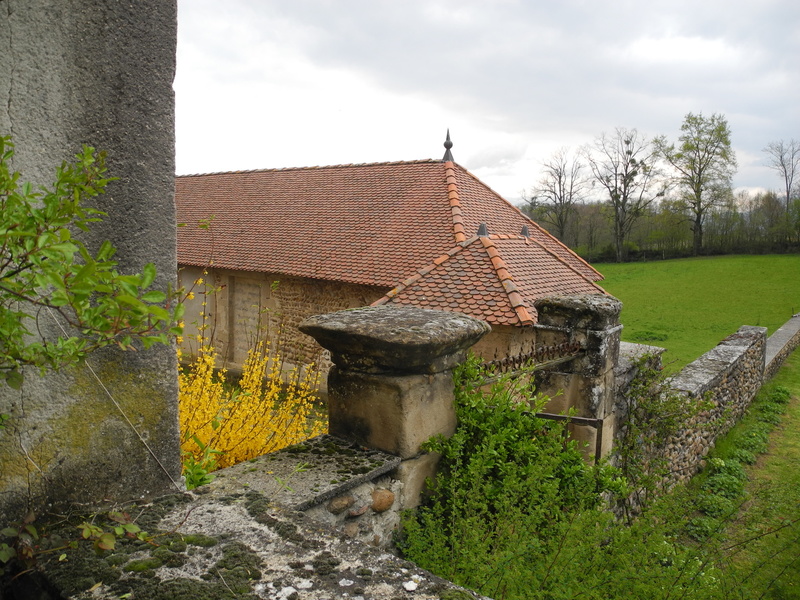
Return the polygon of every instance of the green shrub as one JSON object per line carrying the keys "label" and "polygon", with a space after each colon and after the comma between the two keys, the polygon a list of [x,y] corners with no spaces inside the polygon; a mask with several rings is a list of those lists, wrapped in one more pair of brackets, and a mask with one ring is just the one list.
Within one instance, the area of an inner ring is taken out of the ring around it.
{"label": "green shrub", "polygon": [[764,423],[753,423],[750,427],[746,428],[735,440],[738,447],[742,448],[755,454],[760,454],[766,451],[769,441],[768,430],[761,426],[765,425],[771,429],[771,425]]}
{"label": "green shrub", "polygon": [[564,438],[564,424],[537,418],[514,400],[525,390],[511,388],[508,379],[495,383],[489,392],[481,389],[482,373],[477,359],[472,358],[456,372],[456,406],[459,426],[451,439],[435,438],[425,448],[442,455],[435,486],[430,501],[416,511],[405,514],[398,545],[406,557],[442,576],[474,588],[508,582],[513,571],[515,583],[536,581],[545,576],[545,558],[555,551],[575,518],[584,511],[590,513],[601,504],[603,493],[626,491],[616,471],[606,465],[590,466],[585,462],[577,444]]}
{"label": "green shrub", "polygon": [[751,465],[755,464],[757,457],[754,453],[750,451],[743,448],[735,448],[730,454],[731,459],[735,460],[742,464]]}
{"label": "green shrub", "polygon": [[717,458],[710,461],[710,472],[713,474],[724,474],[732,476],[742,482],[747,481],[747,474],[739,461],[731,457],[732,458],[722,459]]}
{"label": "green shrub", "polygon": [[[103,193],[111,178],[106,178],[105,154],[85,145],[72,164],[64,162],[57,171],[55,182],[50,188],[42,187],[36,190],[32,184],[20,182],[20,173],[10,170],[15,148],[9,136],[0,136],[0,246],[2,250],[0,264],[0,379],[16,390],[22,385],[24,367],[28,366],[40,371],[76,364],[93,350],[112,345],[125,349],[147,348],[156,343],[169,344],[171,335],[181,332],[175,325],[184,313],[173,294],[151,288],[157,277],[153,263],[145,265],[141,274],[121,274],[113,257],[115,250],[108,240],[92,251],[74,235],[77,230],[87,231],[106,214],[89,206],[93,198]],[[64,325],[61,336],[54,339],[42,339],[39,334],[41,321],[47,319]]]}
{"label": "green shrub", "polygon": [[707,516],[716,518],[727,517],[733,513],[735,508],[734,502],[730,499],[717,494],[703,493],[697,499],[697,508]]}
{"label": "green shrub", "polygon": [[691,538],[700,542],[704,542],[718,532],[721,525],[718,519],[708,516],[700,516],[690,519],[685,528],[686,534]]}
{"label": "green shrub", "polygon": [[767,397],[770,402],[781,404],[787,404],[790,400],[792,395],[791,390],[784,386],[776,385],[769,393],[768,397]]}
{"label": "green shrub", "polygon": [[732,500],[737,498],[743,493],[744,487],[744,480],[730,474],[724,473],[716,473],[707,478],[702,488],[704,492],[721,496]]}

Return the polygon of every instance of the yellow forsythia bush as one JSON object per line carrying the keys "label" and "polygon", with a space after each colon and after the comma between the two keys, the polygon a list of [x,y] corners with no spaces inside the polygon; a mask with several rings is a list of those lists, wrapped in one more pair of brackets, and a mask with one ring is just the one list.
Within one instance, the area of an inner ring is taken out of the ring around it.
{"label": "yellow forsythia bush", "polygon": [[209,343],[201,344],[195,359],[180,375],[180,426],[184,456],[193,456],[195,461],[208,464],[209,451],[215,455],[213,462],[217,468],[223,468],[289,446],[325,432],[328,422],[317,412],[314,395],[319,383],[319,371],[311,365],[306,367],[303,374],[296,366],[284,379],[281,375],[281,355],[271,350],[268,342],[261,342],[249,351],[241,379],[237,385],[228,384],[225,369],[216,370],[216,353]]}

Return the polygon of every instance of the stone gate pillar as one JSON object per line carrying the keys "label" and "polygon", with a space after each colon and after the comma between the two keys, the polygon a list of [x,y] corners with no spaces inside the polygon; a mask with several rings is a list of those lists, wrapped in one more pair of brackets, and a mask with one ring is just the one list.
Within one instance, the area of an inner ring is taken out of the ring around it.
{"label": "stone gate pillar", "polygon": [[[537,344],[554,345],[565,343],[578,343],[584,350],[574,359],[551,369],[536,372],[537,390],[553,398],[545,408],[546,412],[561,414],[572,408],[576,410],[576,416],[597,420],[596,427],[573,422],[569,426],[572,437],[587,444],[587,455],[594,456],[597,448],[602,457],[611,451],[615,427],[614,406],[615,402],[614,367],[617,363],[622,325],[618,322],[622,304],[611,296],[589,294],[583,295],[546,297],[535,301],[535,307],[538,313],[537,332]],[[598,434],[601,438],[598,445]]]}
{"label": "stone gate pillar", "polygon": [[379,306],[349,310],[308,318],[301,325],[299,330],[313,337],[331,353],[333,365],[328,376],[328,390],[330,434],[399,456],[404,459],[398,474],[406,487],[406,506],[414,505],[426,476],[431,475],[436,458],[422,454],[421,445],[434,435],[452,436],[456,425],[452,368],[465,359],[467,350],[491,329],[486,323],[458,313],[430,310],[404,306]]}

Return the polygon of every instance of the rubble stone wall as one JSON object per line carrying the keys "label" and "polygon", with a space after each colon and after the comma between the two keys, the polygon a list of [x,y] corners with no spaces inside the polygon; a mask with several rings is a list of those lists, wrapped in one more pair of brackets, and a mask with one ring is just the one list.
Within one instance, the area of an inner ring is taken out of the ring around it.
{"label": "rubble stone wall", "polygon": [[670,381],[671,388],[694,399],[698,402],[706,401],[710,403],[710,409],[699,413],[687,423],[684,429],[667,443],[666,452],[670,462],[673,482],[685,481],[699,471],[702,461],[714,444],[718,437],[728,432],[744,413],[763,383],[765,370],[766,328],[761,327],[743,326],[737,332],[726,338],[713,349],[688,365]]}

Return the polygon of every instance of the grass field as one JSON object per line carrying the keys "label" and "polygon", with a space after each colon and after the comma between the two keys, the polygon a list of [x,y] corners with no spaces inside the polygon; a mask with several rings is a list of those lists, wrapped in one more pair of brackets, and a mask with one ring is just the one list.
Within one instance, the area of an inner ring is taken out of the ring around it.
{"label": "grass field", "polygon": [[800,255],[739,256],[708,257],[657,262],[594,265],[606,278],[600,284],[607,291],[622,301],[623,340],[660,346],[669,349],[663,360],[671,370],[676,370],[711,349],[722,339],[744,325],[765,326],[770,334],[800,310]]}
{"label": "grass field", "polygon": [[[792,391],[792,398],[780,425],[771,433],[768,452],[761,456],[755,465],[747,469],[750,480],[746,486],[749,500],[744,504],[742,514],[728,526],[725,545],[730,548],[731,567],[742,587],[742,597],[781,600],[800,599],[800,470],[796,469],[800,461],[800,441],[796,433],[800,427],[800,350],[791,355],[775,378],[765,386],[765,391],[779,384]],[[753,419],[756,415],[750,414],[744,419]]]}

